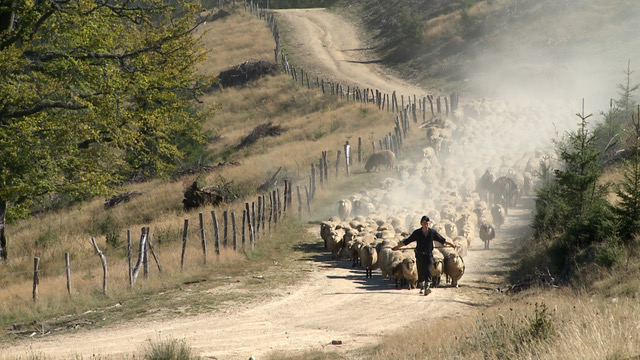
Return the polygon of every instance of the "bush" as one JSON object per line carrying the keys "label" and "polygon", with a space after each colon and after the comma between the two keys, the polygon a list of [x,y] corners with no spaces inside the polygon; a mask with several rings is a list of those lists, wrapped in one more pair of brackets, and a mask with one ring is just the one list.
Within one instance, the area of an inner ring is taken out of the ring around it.
{"label": "bush", "polygon": [[185,340],[169,339],[164,340],[158,339],[156,342],[149,340],[149,345],[144,355],[144,359],[149,360],[185,360],[200,359],[200,357],[192,355],[192,349],[186,344]]}
{"label": "bush", "polygon": [[595,254],[595,260],[597,264],[605,267],[610,268],[615,264],[624,262],[625,256],[625,250],[614,241],[611,241],[606,244],[597,248]]}
{"label": "bush", "polygon": [[59,242],[59,237],[58,233],[54,232],[51,230],[47,230],[36,238],[35,243],[36,247],[42,248],[46,248]]}

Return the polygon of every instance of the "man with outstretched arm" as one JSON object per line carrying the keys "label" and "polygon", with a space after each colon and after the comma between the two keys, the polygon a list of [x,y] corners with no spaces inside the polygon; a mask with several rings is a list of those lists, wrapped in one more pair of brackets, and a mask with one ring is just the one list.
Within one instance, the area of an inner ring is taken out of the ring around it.
{"label": "man with outstretched arm", "polygon": [[443,244],[443,245],[455,248],[455,244],[447,240],[434,229],[429,228],[430,219],[426,215],[421,218],[421,228],[415,230],[409,237],[402,241],[402,244],[395,246],[392,250],[397,250],[415,241],[416,245],[415,251],[417,271],[418,271],[418,284],[423,283],[424,285],[420,291],[421,295],[423,292],[425,296],[431,293],[430,284],[430,277],[429,266],[434,263],[432,251],[434,250],[433,241],[437,241]]}

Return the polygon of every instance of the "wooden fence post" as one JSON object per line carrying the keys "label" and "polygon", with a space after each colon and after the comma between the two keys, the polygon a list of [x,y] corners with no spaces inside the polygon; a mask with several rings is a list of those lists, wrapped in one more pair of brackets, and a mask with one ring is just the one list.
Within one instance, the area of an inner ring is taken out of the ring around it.
{"label": "wooden fence post", "polygon": [[237,240],[236,225],[235,212],[232,212],[231,215],[232,226],[233,238],[232,237],[233,243],[233,247],[234,251],[237,251]]}
{"label": "wooden fence post", "polygon": [[264,194],[263,194],[258,197],[261,199],[261,206],[260,216],[257,221],[261,224],[261,229],[262,235],[266,235],[266,226],[265,222],[266,212],[266,198]]}
{"label": "wooden fence post", "polygon": [[143,274],[144,278],[148,278],[149,274],[148,261],[148,253],[149,247],[148,243],[149,237],[147,232],[146,231],[146,227],[143,227],[142,230],[143,236],[145,236],[147,240],[146,239],[144,248],[143,265]]}
{"label": "wooden fence post", "polygon": [[252,201],[251,204],[251,214],[252,228],[254,240],[257,240],[257,236],[255,232],[256,226],[257,226],[255,204],[256,203]]}
{"label": "wooden fence post", "polygon": [[226,248],[227,248],[228,244],[228,210],[224,210],[223,213],[223,247]]}
{"label": "wooden fence post", "polygon": [[283,204],[283,208],[282,213],[286,215],[288,202],[289,185],[289,181],[285,179],[284,181],[284,185]]}
{"label": "wooden fence post", "polygon": [[205,265],[207,262],[207,247],[205,235],[205,230],[204,226],[203,213],[199,211],[199,218],[200,232],[201,242],[203,254],[203,261]]}
{"label": "wooden fence post", "polygon": [[70,295],[72,294],[71,281],[71,275],[70,260],[70,256],[69,252],[65,252],[65,270],[66,274],[67,286],[68,294]]}
{"label": "wooden fence post", "polygon": [[133,285],[132,268],[132,245],[131,230],[127,228],[127,248],[128,268],[128,279],[130,287],[134,286]]}
{"label": "wooden fence post", "polygon": [[34,262],[33,279],[33,283],[32,298],[33,302],[36,302],[38,297],[39,274],[39,266],[40,258],[38,257],[34,257]]}
{"label": "wooden fence post", "polygon": [[263,199],[261,195],[260,196],[259,194],[257,204],[258,202],[257,211],[256,231],[256,237],[260,239],[260,231],[262,227],[261,225],[262,213],[262,201]]}
{"label": "wooden fence post", "polygon": [[249,202],[245,202],[245,208],[247,215],[247,222],[249,234],[249,239],[253,249],[255,241],[253,230],[252,219],[252,215],[250,211]]}
{"label": "wooden fence post", "polygon": [[212,210],[211,213],[213,223],[214,231],[214,246],[216,254],[216,255],[220,255],[219,242],[219,230],[217,217],[215,211]]}
{"label": "wooden fence post", "polygon": [[182,244],[181,261],[181,271],[183,268],[185,254],[188,230],[188,225],[189,221],[186,217],[184,220],[184,224],[182,240]]}
{"label": "wooden fence post", "polygon": [[145,241],[146,243],[146,238],[142,232],[139,245],[138,258],[136,265],[133,269],[132,272],[132,281],[134,284],[136,280],[139,272],[139,270],[142,265],[143,257],[145,256],[144,247],[146,246]]}
{"label": "wooden fence post", "polygon": [[[315,185],[316,173],[315,164],[312,163],[311,166],[310,186],[311,192],[311,196],[313,197]],[[322,177],[322,174],[321,175]]]}
{"label": "wooden fence post", "polygon": [[246,241],[246,234],[245,229],[247,222],[247,213],[246,209],[243,209],[242,227],[241,230],[241,242],[243,249],[244,249]]}
{"label": "wooden fence post", "polygon": [[282,199],[280,191],[280,187],[276,189],[277,199],[277,206],[278,214],[279,218],[281,218],[285,215],[284,214],[282,203]]}
{"label": "wooden fence post", "polygon": [[341,150],[338,150],[337,153],[337,157],[335,169],[336,173],[336,178],[338,178],[339,165],[340,161],[341,154]]}
{"label": "wooden fence post", "polygon": [[156,263],[158,269],[161,274],[162,272],[162,268],[161,264],[159,260],[159,257],[155,251],[152,240],[151,241],[150,231],[149,227],[145,227],[145,231],[149,248]]}
{"label": "wooden fence post", "polygon": [[433,103],[433,95],[428,95],[427,98],[428,99],[430,104],[430,108],[432,116],[435,116],[434,108]]}
{"label": "wooden fence post", "polygon": [[306,185],[305,186],[306,199],[307,207],[308,211],[310,216],[311,216],[311,209],[310,204],[311,200],[309,192]]}
{"label": "wooden fence post", "polygon": [[274,226],[276,225],[278,221],[278,217],[277,204],[276,190],[273,190],[272,193],[272,198],[271,205],[272,203],[273,222]]}
{"label": "wooden fence post", "polygon": [[95,240],[92,236],[90,239],[93,246],[97,253],[100,258],[102,264],[103,270],[103,295],[107,295],[107,276],[108,278],[107,265],[106,258],[100,249],[99,249]]}
{"label": "wooden fence post", "polygon": [[302,203],[301,198],[300,187],[298,184],[296,187],[297,192],[298,204],[298,214],[301,219],[302,216]]}
{"label": "wooden fence post", "polygon": [[348,177],[350,173],[351,157],[351,147],[348,140],[347,140],[344,146],[345,156],[346,174]]}

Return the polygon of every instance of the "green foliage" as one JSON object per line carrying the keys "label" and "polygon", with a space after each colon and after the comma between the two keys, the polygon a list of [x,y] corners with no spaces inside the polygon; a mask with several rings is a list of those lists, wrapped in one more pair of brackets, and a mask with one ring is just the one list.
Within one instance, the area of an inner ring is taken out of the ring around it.
{"label": "green foliage", "polygon": [[614,210],[621,222],[620,231],[620,237],[628,246],[634,238],[640,234],[640,134],[640,106],[638,106],[638,111],[637,116],[632,116],[632,126],[635,142],[631,149],[632,155],[630,159],[623,164],[622,171],[624,181],[617,186],[616,193],[620,200]]}
{"label": "green foliage", "polygon": [[624,150],[628,150],[636,145],[636,140],[635,133],[633,130],[634,126],[631,120],[634,114],[634,110],[638,103],[634,99],[634,95],[640,87],[640,85],[632,83],[632,72],[629,61],[627,68],[624,71],[625,81],[617,85],[618,91],[618,100],[611,99],[610,104],[610,110],[606,113],[602,113],[604,120],[595,127],[594,131],[598,139],[596,144],[596,148],[608,156],[612,156],[619,151]]}
{"label": "green foliage", "polygon": [[407,6],[403,6],[400,11],[399,15],[400,29],[403,39],[401,40],[408,42],[420,42],[422,34],[424,27],[422,20]]}
{"label": "green foliage", "polygon": [[617,230],[617,223],[613,213],[606,200],[608,186],[599,184],[601,170],[598,164],[600,154],[595,147],[595,135],[587,130],[587,119],[592,115],[576,114],[581,119],[576,132],[567,134],[561,141],[556,141],[558,156],[562,163],[562,168],[554,170],[552,178],[544,164],[541,164],[541,173],[547,173],[548,178],[543,181],[543,185],[537,190],[536,213],[533,224],[537,239],[549,240],[548,252],[555,270],[567,276],[571,267],[578,261],[590,261],[594,259],[577,256],[594,245],[606,245],[607,241],[615,242],[614,236]]}
{"label": "green foliage", "polygon": [[556,334],[554,325],[553,324],[553,319],[547,307],[544,303],[538,304],[536,301],[533,317],[525,316],[529,323],[529,327],[523,334],[523,340],[540,341],[549,339]]}
{"label": "green foliage", "polygon": [[35,246],[39,248],[47,248],[58,243],[60,241],[58,233],[55,232],[51,230],[46,230],[46,231],[38,236],[35,241]]}
{"label": "green foliage", "polygon": [[602,246],[597,247],[595,253],[595,261],[597,265],[603,266],[607,268],[611,268],[614,264],[623,262],[625,258],[625,252],[623,248],[619,245],[617,241],[613,240],[614,241],[609,241]]}
{"label": "green foliage", "polygon": [[179,340],[171,338],[165,340],[159,339],[155,341],[150,340],[143,358],[149,360],[191,360],[200,359],[200,357],[192,354],[193,352],[191,348],[187,345],[185,340]]}
{"label": "green foliage", "polygon": [[[210,79],[197,75],[196,66],[205,56],[193,34],[200,10],[196,3],[168,3],[158,0],[144,0],[136,2],[70,2],[60,6],[52,6],[48,1],[30,2],[0,13],[0,73],[0,201],[16,207],[37,200],[48,194],[60,194],[71,199],[108,194],[133,172],[154,176],[162,176],[171,172],[190,150],[186,143],[203,143],[202,122],[213,109],[194,108],[193,101],[201,87],[206,87]],[[14,22],[4,20],[13,16]]]}
{"label": "green foliage", "polygon": [[110,215],[107,215],[104,219],[95,224],[93,231],[95,235],[104,235],[106,238],[106,243],[112,247],[112,248],[116,248],[121,245],[123,241],[120,236],[120,232],[122,227],[120,223]]}

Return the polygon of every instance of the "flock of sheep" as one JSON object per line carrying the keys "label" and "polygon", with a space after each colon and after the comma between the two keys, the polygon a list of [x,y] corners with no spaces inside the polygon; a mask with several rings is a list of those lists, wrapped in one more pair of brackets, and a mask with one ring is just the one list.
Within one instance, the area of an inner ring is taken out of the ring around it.
{"label": "flock of sheep", "polygon": [[[383,179],[377,188],[360,191],[338,201],[337,214],[320,223],[320,235],[333,260],[349,259],[353,267],[362,266],[367,278],[373,277],[373,269],[379,269],[383,278],[395,280],[395,287],[406,286],[409,290],[419,287],[413,243],[401,250],[391,250],[420,226],[420,218],[424,215],[430,216],[432,227],[456,245],[455,249],[442,247],[439,243],[435,243],[433,267],[429,268],[432,286],[439,286],[443,275],[450,286],[457,287],[465,271],[464,259],[470,247],[481,241],[484,249],[488,249],[507,219],[508,209],[518,205],[522,195],[528,195],[535,185],[533,175],[542,161],[548,161],[550,138],[543,133],[538,141],[534,135],[541,127],[533,121],[516,114],[503,104],[483,100],[465,105],[452,119],[435,118],[421,126],[426,132],[422,154],[407,154],[406,160],[398,161],[393,154],[372,155],[376,162],[367,162],[366,170],[388,171],[390,176]],[[524,145],[518,132],[524,132],[530,138]],[[535,133],[530,127],[536,127]]]}

